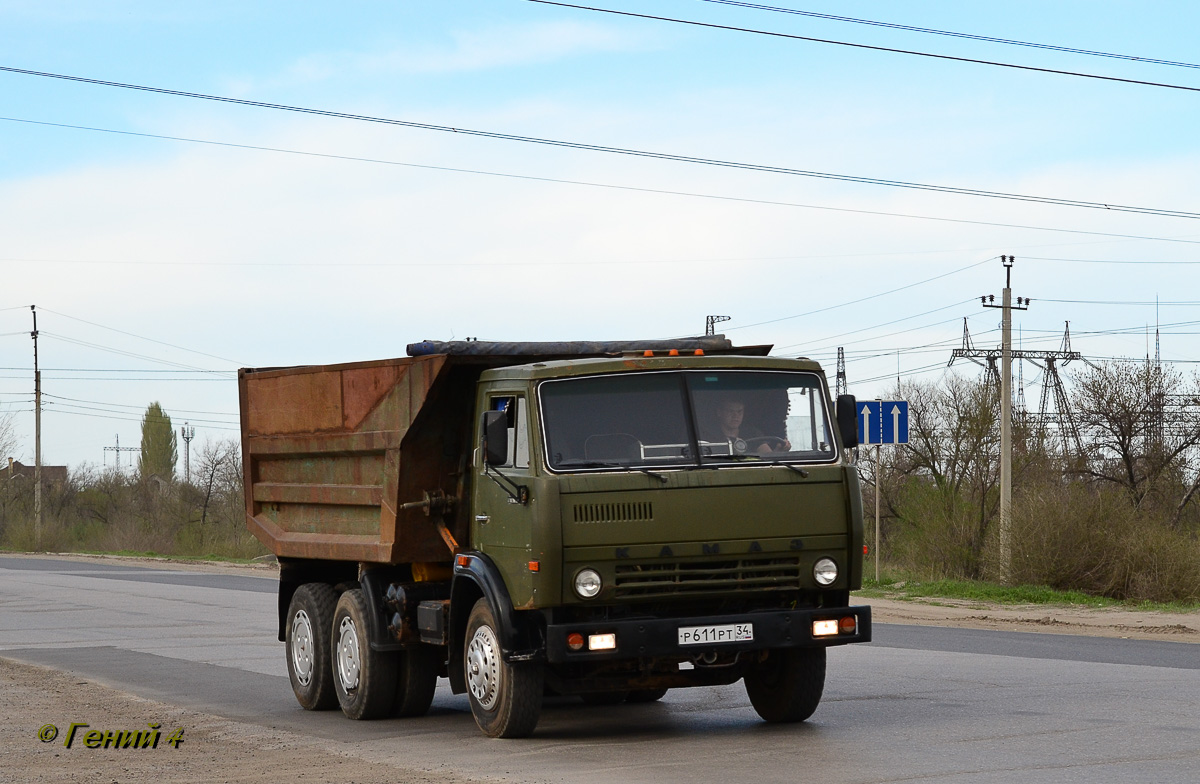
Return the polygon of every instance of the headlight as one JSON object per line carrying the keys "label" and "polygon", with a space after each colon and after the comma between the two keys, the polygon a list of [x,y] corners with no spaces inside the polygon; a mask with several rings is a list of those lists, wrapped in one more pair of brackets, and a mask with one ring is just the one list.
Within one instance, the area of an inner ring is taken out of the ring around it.
{"label": "headlight", "polygon": [[813,571],[814,578],[819,585],[828,586],[835,582],[838,576],[838,568],[836,563],[830,558],[822,558],[815,563]]}
{"label": "headlight", "polygon": [[594,569],[586,568],[581,570],[575,575],[574,582],[574,587],[575,591],[581,598],[588,599],[593,598],[600,592],[602,585],[602,581],[600,575]]}

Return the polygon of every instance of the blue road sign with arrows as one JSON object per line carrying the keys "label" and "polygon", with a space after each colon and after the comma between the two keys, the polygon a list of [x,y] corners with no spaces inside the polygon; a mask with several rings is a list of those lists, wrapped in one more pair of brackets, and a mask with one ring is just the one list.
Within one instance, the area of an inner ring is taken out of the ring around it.
{"label": "blue road sign with arrows", "polygon": [[880,401],[860,401],[858,405],[858,417],[862,444],[904,444],[909,442],[909,410],[907,401]]}

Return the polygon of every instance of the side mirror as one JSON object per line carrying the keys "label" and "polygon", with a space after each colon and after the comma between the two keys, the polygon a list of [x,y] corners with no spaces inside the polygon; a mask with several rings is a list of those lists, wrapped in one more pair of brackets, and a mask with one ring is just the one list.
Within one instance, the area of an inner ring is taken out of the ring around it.
{"label": "side mirror", "polygon": [[861,443],[858,431],[857,408],[856,396],[847,394],[838,395],[836,403],[836,417],[843,448],[855,448]]}
{"label": "side mirror", "polygon": [[493,466],[506,464],[508,457],[508,439],[507,412],[490,410],[483,413],[482,426],[482,445],[485,465]]}

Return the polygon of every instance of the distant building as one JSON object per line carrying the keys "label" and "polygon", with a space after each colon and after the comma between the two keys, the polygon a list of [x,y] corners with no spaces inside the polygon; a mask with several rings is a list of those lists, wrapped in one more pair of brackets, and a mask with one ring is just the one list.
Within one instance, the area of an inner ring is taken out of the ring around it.
{"label": "distant building", "polygon": [[[33,482],[35,471],[35,466],[28,466],[9,457],[8,466],[1,472],[4,479]],[[61,487],[68,480],[68,466],[53,466],[43,465],[41,469],[42,483],[44,487]]]}

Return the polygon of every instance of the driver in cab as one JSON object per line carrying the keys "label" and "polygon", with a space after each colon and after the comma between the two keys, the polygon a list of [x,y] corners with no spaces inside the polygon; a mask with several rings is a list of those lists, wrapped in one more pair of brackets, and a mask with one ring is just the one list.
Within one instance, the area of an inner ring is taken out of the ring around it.
{"label": "driver in cab", "polygon": [[737,398],[727,397],[719,401],[714,413],[715,420],[706,438],[710,440],[724,440],[730,442],[733,454],[743,454],[749,452],[764,454],[790,451],[791,446],[787,439],[764,435],[761,431],[752,426],[744,426],[745,404]]}

